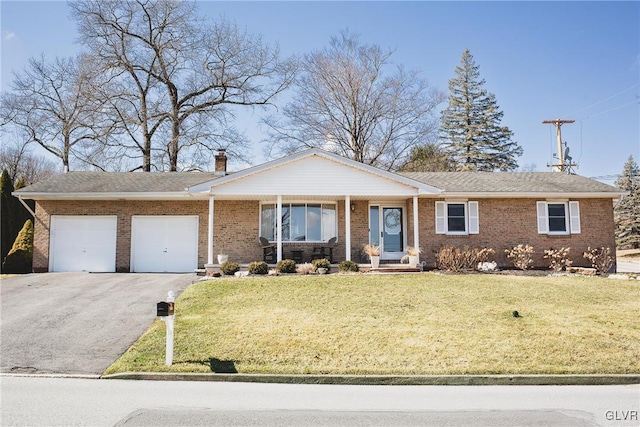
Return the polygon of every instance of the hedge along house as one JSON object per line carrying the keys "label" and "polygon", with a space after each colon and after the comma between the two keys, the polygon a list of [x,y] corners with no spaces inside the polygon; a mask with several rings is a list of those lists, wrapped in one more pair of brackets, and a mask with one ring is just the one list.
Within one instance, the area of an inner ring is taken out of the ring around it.
{"label": "hedge along house", "polygon": [[408,246],[420,247],[428,266],[434,266],[436,251],[445,246],[489,247],[495,249],[499,265],[509,265],[503,251],[519,244],[530,244],[536,249],[535,266],[542,267],[549,265],[542,257],[545,249],[571,247],[570,256],[576,265],[589,265],[581,255],[589,247],[614,247],[613,201],[623,194],[620,190],[587,178],[555,172],[511,173],[490,172],[392,173],[316,149],[312,149],[228,175],[224,152],[217,154],[215,173],[139,173],[70,172],[16,191],[17,198],[36,200],[33,268],[35,272],[52,271],[187,272],[216,263],[216,254],[227,254],[230,260],[245,263],[264,259],[259,237],[265,238],[275,246],[276,260],[294,257],[308,260],[316,249],[334,237],[333,262],[344,260],[367,262],[361,252],[363,244],[381,245],[381,259],[398,262]]}

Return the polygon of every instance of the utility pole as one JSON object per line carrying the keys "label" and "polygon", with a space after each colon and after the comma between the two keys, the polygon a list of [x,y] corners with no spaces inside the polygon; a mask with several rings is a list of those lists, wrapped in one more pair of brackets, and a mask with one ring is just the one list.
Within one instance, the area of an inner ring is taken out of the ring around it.
{"label": "utility pole", "polygon": [[546,124],[552,124],[556,127],[558,150],[557,157],[559,161],[558,164],[548,165],[546,166],[551,167],[556,167],[559,172],[568,172],[571,167],[578,165],[571,163],[571,157],[567,156],[569,151],[567,146],[566,152],[563,151],[562,146],[561,126],[566,123],[574,123],[576,120],[562,120],[558,118],[554,120],[546,120],[541,123]]}

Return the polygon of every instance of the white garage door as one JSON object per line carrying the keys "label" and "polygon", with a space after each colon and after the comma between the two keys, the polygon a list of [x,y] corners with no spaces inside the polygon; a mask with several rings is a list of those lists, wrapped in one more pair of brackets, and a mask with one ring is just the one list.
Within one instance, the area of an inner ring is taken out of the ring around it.
{"label": "white garage door", "polygon": [[131,272],[192,272],[197,268],[198,248],[198,216],[132,216]]}
{"label": "white garage door", "polygon": [[49,271],[58,272],[72,272],[76,271],[99,272],[115,272],[116,250],[117,216],[65,216],[53,215],[51,219]]}

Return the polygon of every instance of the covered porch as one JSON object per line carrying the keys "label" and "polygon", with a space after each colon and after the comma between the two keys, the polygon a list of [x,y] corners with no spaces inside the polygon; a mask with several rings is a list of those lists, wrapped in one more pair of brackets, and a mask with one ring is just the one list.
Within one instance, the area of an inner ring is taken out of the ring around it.
{"label": "covered porch", "polygon": [[[214,265],[217,261],[216,256],[221,249],[219,229],[237,228],[236,233],[245,242],[252,241],[259,252],[249,250],[235,261],[246,262],[261,260],[270,252],[267,262],[276,263],[283,259],[293,259],[299,262],[306,262],[320,255],[331,255],[333,264],[345,260],[359,263],[368,261],[362,254],[362,245],[369,244],[380,246],[382,260],[399,262],[408,246],[420,247],[419,198],[439,194],[440,190],[394,174],[318,150],[309,150],[289,157],[246,170],[237,174],[231,174],[188,189],[196,197],[206,196],[208,200],[207,245],[207,265]],[[235,217],[216,215],[218,204],[233,202],[245,204],[246,209],[239,209]],[[240,224],[239,215],[249,215]],[[322,184],[318,184],[318,175],[323,177]],[[231,240],[227,237],[224,246],[228,246]]]}

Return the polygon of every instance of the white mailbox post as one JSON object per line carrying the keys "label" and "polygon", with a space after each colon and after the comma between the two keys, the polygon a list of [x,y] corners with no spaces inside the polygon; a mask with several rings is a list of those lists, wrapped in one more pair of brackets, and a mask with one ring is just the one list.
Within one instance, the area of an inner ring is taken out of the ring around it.
{"label": "white mailbox post", "polygon": [[157,315],[166,323],[166,365],[171,367],[173,358],[174,324],[175,316],[174,311],[175,293],[169,290],[166,302],[159,302],[157,305]]}

